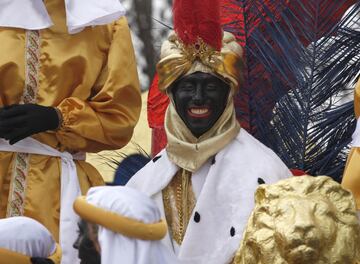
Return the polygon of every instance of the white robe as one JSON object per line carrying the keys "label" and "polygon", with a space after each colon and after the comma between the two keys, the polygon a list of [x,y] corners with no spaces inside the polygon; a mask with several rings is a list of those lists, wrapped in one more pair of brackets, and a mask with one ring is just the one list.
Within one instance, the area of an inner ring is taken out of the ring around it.
{"label": "white robe", "polygon": [[[248,218],[254,206],[254,192],[261,182],[270,184],[291,176],[291,173],[283,162],[278,158],[276,154],[245,131],[241,129],[237,137],[214,157],[197,171],[193,173],[192,179],[204,179],[202,188],[196,188],[196,183],[194,189],[197,201],[191,217],[181,246],[177,254],[181,263],[194,264],[225,264],[231,262],[236,251],[239,247]],[[145,193],[155,200],[164,218],[165,216],[161,191],[168,185],[179,168],[168,159],[166,150],[162,150],[158,155],[136,174],[132,177],[127,186],[137,189]],[[170,249],[174,249],[172,240],[168,234],[163,241]],[[200,215],[200,221],[196,222],[194,217],[195,212]]]}

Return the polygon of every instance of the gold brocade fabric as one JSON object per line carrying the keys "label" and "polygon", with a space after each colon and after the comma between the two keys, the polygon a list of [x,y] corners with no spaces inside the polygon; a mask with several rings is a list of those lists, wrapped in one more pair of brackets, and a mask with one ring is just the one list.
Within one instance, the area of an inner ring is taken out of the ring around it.
{"label": "gold brocade fabric", "polygon": [[[40,46],[41,40],[39,31],[27,30],[25,34],[25,81],[23,95],[20,103],[28,104],[31,103],[36,104],[38,87],[38,81],[40,62],[39,64]],[[25,192],[27,188],[27,176],[30,155],[27,153],[16,153],[14,160],[15,160],[12,175],[9,194],[8,197],[8,201],[6,217],[22,216],[24,212]]]}
{"label": "gold brocade fabric", "polygon": [[[125,145],[130,139],[140,113],[141,103],[139,84],[134,53],[129,28],[125,17],[115,22],[104,26],[88,27],[78,34],[68,35],[66,26],[64,0],[48,0],[44,2],[55,26],[40,31],[40,53],[37,104],[57,107],[62,113],[64,120],[63,125],[59,131],[42,133],[32,136],[37,140],[61,151],[78,152],[95,152],[107,149],[118,149]],[[24,205],[24,215],[34,218],[46,226],[58,242],[58,231],[60,207],[60,159],[41,155],[30,155]],[[0,107],[19,103],[24,90],[25,70],[25,30],[12,28],[0,28],[1,51],[0,56]],[[7,207],[11,176],[14,163],[14,153],[0,152],[0,218],[5,217]],[[77,161],[76,165],[81,188],[84,195],[90,186],[103,184],[102,178],[94,168],[82,161]]]}
{"label": "gold brocade fabric", "polygon": [[[353,194],[356,200],[357,205],[357,209],[360,210],[360,147],[353,147],[348,157],[342,181],[342,186],[346,189],[350,190]],[[360,81],[358,81],[355,90],[354,106],[355,110],[355,114],[357,118],[359,118],[360,112]]]}
{"label": "gold brocade fabric", "polygon": [[163,195],[163,201],[165,210],[165,214],[171,236],[179,245],[181,245],[190,219],[191,215],[196,203],[196,199],[192,188],[191,179],[191,173],[183,169],[180,169],[173,178],[167,187],[162,191]]}

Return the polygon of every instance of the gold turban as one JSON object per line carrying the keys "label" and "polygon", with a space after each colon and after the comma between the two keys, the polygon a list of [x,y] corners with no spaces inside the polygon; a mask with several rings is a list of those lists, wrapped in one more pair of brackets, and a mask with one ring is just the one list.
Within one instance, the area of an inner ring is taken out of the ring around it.
{"label": "gold turban", "polygon": [[157,65],[157,71],[159,78],[159,90],[163,92],[175,81],[181,77],[198,71],[208,73],[214,74],[230,84],[234,92],[237,90],[241,81],[242,71],[242,58],[243,52],[241,46],[236,42],[236,38],[230,32],[224,32],[222,42],[222,49],[217,51],[200,39],[193,45],[184,45],[173,31],[168,38],[163,44],[161,49],[160,60]]}

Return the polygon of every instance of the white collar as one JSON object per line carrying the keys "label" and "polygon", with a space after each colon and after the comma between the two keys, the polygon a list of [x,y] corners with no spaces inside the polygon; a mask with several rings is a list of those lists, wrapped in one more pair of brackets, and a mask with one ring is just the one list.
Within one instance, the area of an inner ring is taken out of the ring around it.
{"label": "white collar", "polygon": [[[116,20],[125,15],[125,9],[119,0],[64,0],[65,2],[66,16],[68,31],[71,35],[79,32],[88,26],[104,25]],[[8,27],[21,28],[31,30],[36,30],[48,28],[53,25],[53,23],[42,0],[0,0],[0,27]]]}

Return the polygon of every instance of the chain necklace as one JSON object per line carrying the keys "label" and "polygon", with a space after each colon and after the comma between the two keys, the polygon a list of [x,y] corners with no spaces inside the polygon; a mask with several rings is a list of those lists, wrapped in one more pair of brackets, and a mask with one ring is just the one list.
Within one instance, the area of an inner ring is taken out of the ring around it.
{"label": "chain necklace", "polygon": [[170,232],[173,239],[181,246],[187,227],[191,214],[196,202],[191,183],[191,172],[182,169],[179,170],[170,183],[163,191],[163,199],[165,211],[166,218],[168,223]]}

